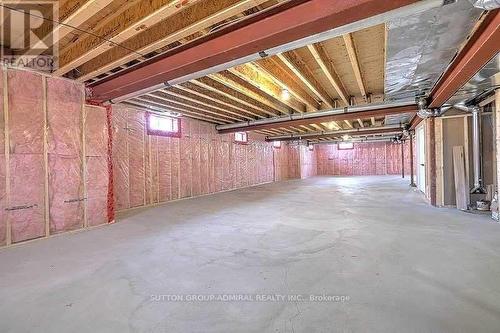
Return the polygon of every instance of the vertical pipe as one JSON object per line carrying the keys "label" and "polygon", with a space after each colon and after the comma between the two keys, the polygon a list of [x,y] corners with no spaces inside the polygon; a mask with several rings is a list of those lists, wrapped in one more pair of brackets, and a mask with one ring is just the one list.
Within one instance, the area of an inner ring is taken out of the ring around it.
{"label": "vertical pipe", "polygon": [[482,187],[481,170],[481,154],[480,139],[481,131],[480,124],[480,107],[473,107],[471,111],[472,111],[472,130],[473,152],[473,156],[474,186],[471,193],[483,193]]}
{"label": "vertical pipe", "polygon": [[402,177],[404,180],[405,176],[405,167],[404,150],[404,141],[402,141],[401,146],[401,157],[402,173]]}
{"label": "vertical pipe", "polygon": [[416,187],[416,185],[414,181],[414,166],[413,139],[413,134],[411,131],[409,135],[410,153],[410,178],[410,186],[412,187]]}

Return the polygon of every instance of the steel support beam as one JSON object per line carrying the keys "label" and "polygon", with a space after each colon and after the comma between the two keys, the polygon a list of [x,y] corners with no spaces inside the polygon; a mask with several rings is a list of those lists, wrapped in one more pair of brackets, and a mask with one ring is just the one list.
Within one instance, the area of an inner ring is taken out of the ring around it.
{"label": "steel support beam", "polygon": [[242,131],[250,131],[266,129],[270,129],[278,127],[299,126],[304,125],[324,123],[335,121],[353,120],[392,115],[408,113],[412,113],[417,111],[417,105],[408,105],[406,106],[388,107],[372,110],[348,112],[341,112],[333,114],[326,112],[318,112],[316,117],[312,117],[292,119],[285,117],[276,120],[271,118],[272,121],[265,123],[265,120],[251,122],[241,123],[241,126],[233,126],[236,124],[230,124],[226,126],[217,126],[217,129],[220,134],[227,133],[232,133]]}
{"label": "steel support beam", "polygon": [[417,0],[394,0],[388,1],[378,0],[296,0],[280,5],[222,29],[206,37],[185,45],[147,61],[128,70],[92,85],[93,91],[92,98],[102,101],[108,101],[142,91],[191,74],[209,70],[219,66],[234,63],[243,60],[249,61],[259,56],[259,53],[301,39],[397,9],[418,2]]}
{"label": "steel support beam", "polygon": [[486,16],[469,40],[443,75],[429,95],[430,99],[429,108],[435,108],[440,107],[444,104],[466,83],[482,68],[499,52],[500,30],[500,10],[497,9],[487,13]]}

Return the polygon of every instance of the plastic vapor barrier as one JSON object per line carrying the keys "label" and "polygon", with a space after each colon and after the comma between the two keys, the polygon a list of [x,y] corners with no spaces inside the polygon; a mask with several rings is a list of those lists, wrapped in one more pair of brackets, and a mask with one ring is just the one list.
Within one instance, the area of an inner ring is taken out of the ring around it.
{"label": "plastic vapor barrier", "polygon": [[[373,142],[371,143],[354,143],[354,148],[346,150],[339,150],[337,144],[328,144],[316,145],[318,164],[318,175],[325,175],[355,176],[360,175],[377,175],[402,174],[401,145],[387,142]],[[410,173],[409,142],[404,142],[405,162],[405,172]]]}
{"label": "plastic vapor barrier", "polygon": [[[218,135],[212,124],[181,117],[181,137],[171,137],[148,135],[146,126],[147,112],[141,109],[121,104],[113,105],[113,151],[114,193],[117,211],[148,205],[224,191],[290,178],[290,174],[297,178],[300,174],[299,170],[298,153],[291,149],[297,161],[291,162],[288,156],[290,148],[286,144],[280,149],[274,149],[270,143],[266,142],[264,136],[250,133],[248,143],[244,144],[235,143],[233,134]],[[276,167],[278,167],[280,176],[275,180]]]}

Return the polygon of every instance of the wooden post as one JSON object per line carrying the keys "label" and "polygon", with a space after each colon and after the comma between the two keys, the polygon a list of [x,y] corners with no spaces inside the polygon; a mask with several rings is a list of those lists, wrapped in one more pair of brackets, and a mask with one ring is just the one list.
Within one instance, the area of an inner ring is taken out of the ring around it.
{"label": "wooden post", "polygon": [[416,187],[416,185],[414,181],[414,163],[413,140],[413,132],[410,132],[409,136],[410,154],[410,178],[410,186],[412,187]]}
{"label": "wooden post", "polygon": [[48,156],[48,121],[47,98],[47,78],[42,76],[43,94],[43,102],[44,124],[43,144],[44,166],[44,207],[45,237],[50,236],[50,215],[49,192],[49,169]]}
{"label": "wooden post", "polygon": [[[11,184],[10,173],[10,146],[9,123],[9,117],[8,88],[8,70],[6,66],[3,66],[3,75],[2,79],[3,89],[4,116],[4,124],[5,146],[5,194],[6,196],[5,207],[10,207],[10,188]],[[12,244],[12,231],[11,222],[9,216],[9,212],[7,212],[6,221],[6,244],[7,246]]]}

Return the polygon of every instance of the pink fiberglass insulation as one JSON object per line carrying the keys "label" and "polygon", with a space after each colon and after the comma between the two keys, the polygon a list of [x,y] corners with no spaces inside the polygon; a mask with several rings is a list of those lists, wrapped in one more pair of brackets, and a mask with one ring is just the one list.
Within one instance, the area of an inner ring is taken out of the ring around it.
{"label": "pink fiberglass insulation", "polygon": [[11,154],[10,157],[10,204],[7,216],[12,227],[12,242],[18,242],[40,237],[45,235],[44,208],[44,163],[42,154]]}
{"label": "pink fiberglass insulation", "polygon": [[209,145],[211,138],[210,128],[208,123],[201,123],[200,126],[200,190],[202,195],[209,194]]}
{"label": "pink fiberglass insulation", "polygon": [[130,111],[128,117],[128,138],[129,160],[129,187],[130,207],[138,207],[145,204],[145,183],[146,179],[144,142],[145,128],[145,122],[144,115],[142,114]]}
{"label": "pink fiberglass insulation", "polygon": [[151,188],[151,203],[155,204],[159,202],[159,184],[160,186],[159,178],[159,174],[158,170],[159,166],[158,160],[159,152],[158,150],[159,146],[158,142],[160,137],[154,136],[149,136],[150,140],[151,149],[150,150],[151,154],[150,158],[151,164],[150,168],[151,176],[151,180],[150,184]]}
{"label": "pink fiberglass insulation", "polygon": [[176,138],[171,138],[171,144],[170,148],[171,156],[171,200],[175,200],[180,198],[180,174],[183,169],[181,171],[180,158],[180,140],[182,139]]}
{"label": "pink fiberglass insulation", "polygon": [[193,179],[192,174],[192,157],[193,153],[191,135],[191,122],[185,119],[181,120],[182,130],[182,136],[180,139],[180,164],[181,168],[180,177],[180,182],[179,186],[180,190],[180,198],[186,198],[192,196],[192,183]]}
{"label": "pink fiberglass insulation", "polygon": [[159,175],[158,173],[159,185],[159,201],[163,202],[171,200],[172,196],[172,151],[170,143],[171,138],[165,137],[157,137],[159,142],[158,155],[158,161],[159,165],[158,167]]}
{"label": "pink fiberglass insulation", "polygon": [[136,207],[143,206],[145,203],[145,153],[144,148],[145,146],[144,141],[146,128],[145,127],[145,114],[132,111],[128,111],[128,139],[129,161],[129,187],[130,207]]}
{"label": "pink fiberglass insulation", "polygon": [[43,152],[44,122],[42,76],[26,71],[8,70],[8,79],[9,136],[10,144],[10,162],[8,166],[10,174],[10,196],[7,217],[12,228],[12,241],[17,242],[40,237],[45,234],[44,210],[44,173]]}
{"label": "pink fiberglass insulation", "polygon": [[[373,143],[354,143],[354,149],[346,150],[339,150],[337,144],[325,145],[316,145],[318,164],[318,174],[323,175],[339,175],[343,176],[374,175],[399,174],[401,171],[401,145],[382,142],[377,142]],[[405,169],[409,171],[409,159],[406,163]],[[410,149],[405,145],[405,151]],[[409,154],[405,152],[405,157]]]}
{"label": "pink fiberglass insulation", "polygon": [[302,179],[312,177],[317,175],[317,167],[316,152],[313,150],[309,150],[309,147],[304,146],[300,146],[300,175]]}
{"label": "pink fiberglass insulation", "polygon": [[200,147],[200,132],[199,134],[200,126],[200,122],[193,122],[191,126],[191,134],[192,156],[192,191],[191,196],[199,196],[201,193],[201,178],[200,180],[201,175],[200,154],[201,154]]}
{"label": "pink fiberglass insulation", "polygon": [[49,179],[49,204],[50,230],[51,234],[78,229],[84,227],[84,189],[82,169],[83,160],[82,151],[82,110],[84,101],[83,94],[83,86],[77,82],[52,78],[47,78],[47,103]]}
{"label": "pink fiberglass insulation", "polygon": [[[6,245],[6,237],[7,228],[6,221],[6,212],[5,210],[7,202],[6,201],[6,186],[5,153],[5,134],[4,130],[5,126],[5,122],[3,106],[4,97],[3,93],[4,93],[3,85],[0,85],[0,246]],[[0,77],[3,82],[3,69],[4,68],[0,67]]]}
{"label": "pink fiberglass insulation", "polygon": [[83,185],[81,170],[82,163],[79,157],[60,155],[49,155],[49,187],[50,221],[50,234],[79,229],[84,226],[84,221],[83,216],[84,212]]}
{"label": "pink fiberglass insulation", "polygon": [[125,109],[114,106],[112,111],[113,135],[113,175],[114,193],[116,208],[117,211],[130,208],[129,189],[129,163],[128,140],[128,130],[127,123],[128,113]]}
{"label": "pink fiberglass insulation", "polygon": [[101,107],[85,106],[85,113],[86,167],[86,188],[87,192],[86,197],[86,206],[87,222],[89,226],[93,226],[107,223],[108,177],[109,177],[107,156],[108,142],[107,110]]}
{"label": "pink fiberglass insulation", "polygon": [[[117,210],[123,210],[134,206],[126,199],[133,196],[132,192],[139,192],[141,199],[146,192],[146,200],[137,200],[136,204],[141,205],[158,202],[162,202],[228,190],[269,182],[273,180],[273,149],[270,143],[265,142],[262,135],[250,134],[248,144],[235,144],[233,134],[218,135],[213,125],[188,118],[181,118],[181,138],[146,135],[138,126],[133,124],[131,119],[145,119],[145,112],[139,109],[120,105],[113,106],[114,146],[113,164],[115,168],[115,184],[114,189],[117,200]],[[283,173],[288,175],[289,164],[287,155],[283,159]],[[134,174],[132,163],[136,158],[138,162],[134,169],[139,171],[142,175]],[[141,132],[145,139],[139,135],[133,136],[130,132]],[[284,149],[283,154],[288,155],[288,149]],[[133,190],[134,182],[139,185]],[[149,199],[157,197],[157,201]],[[299,165],[298,160],[294,165]]]}

